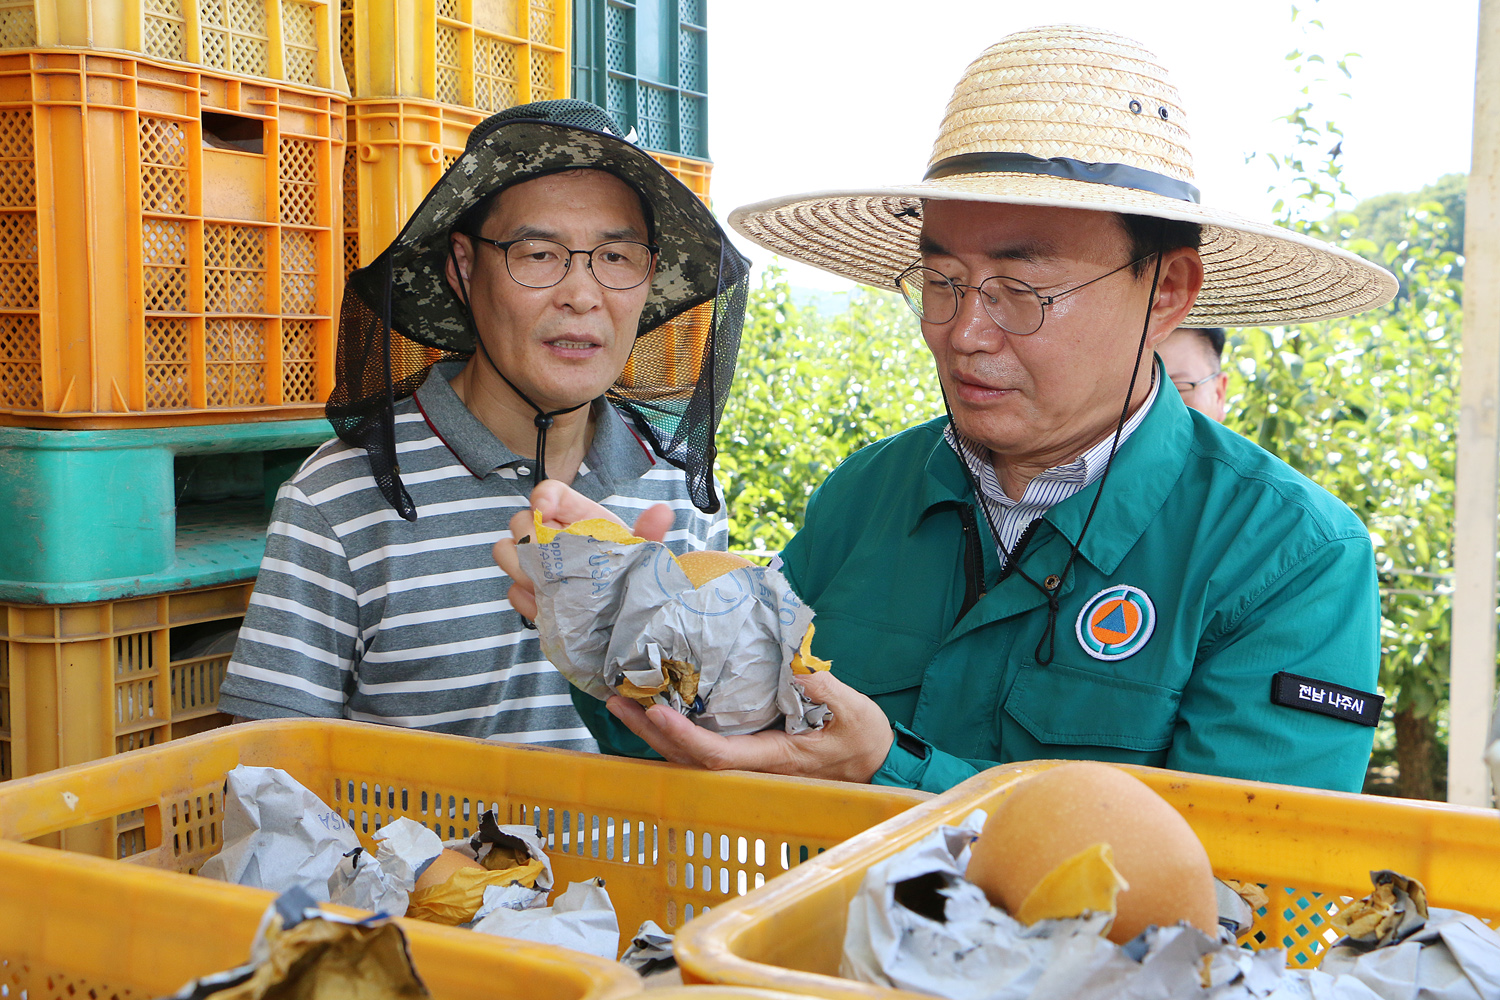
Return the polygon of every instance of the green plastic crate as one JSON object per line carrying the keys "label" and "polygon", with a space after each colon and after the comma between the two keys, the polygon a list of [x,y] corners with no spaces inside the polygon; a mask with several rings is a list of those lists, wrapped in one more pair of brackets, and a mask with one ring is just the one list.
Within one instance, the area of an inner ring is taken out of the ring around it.
{"label": "green plastic crate", "polygon": [[643,148],[707,160],[707,42],[705,0],[574,0],[574,96],[607,107],[625,129],[634,128]]}
{"label": "green plastic crate", "polygon": [[68,604],[174,591],[254,578],[263,552],[270,498],[308,452],[333,435],[324,419],[216,425],[93,431],[49,431],[0,427],[0,538],[0,600],[42,604]]}

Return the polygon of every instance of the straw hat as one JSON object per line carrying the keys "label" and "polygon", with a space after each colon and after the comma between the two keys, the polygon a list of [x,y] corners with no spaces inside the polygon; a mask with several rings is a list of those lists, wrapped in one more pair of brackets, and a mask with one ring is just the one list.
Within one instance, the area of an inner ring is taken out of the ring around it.
{"label": "straw hat", "polygon": [[1268,223],[1256,222],[1198,204],[1185,117],[1178,94],[1155,56],[1133,40],[1101,30],[1076,26],[1047,26],[1010,35],[985,51],[969,66],[952,95],[922,183],[857,192],[824,192],[772,199],[739,208],[729,218],[734,229],[772,251],[871,286],[893,289],[895,276],[919,257],[920,202],[935,199],[1068,207],[1201,223],[1205,283],[1185,326],[1237,326],[1300,322],[1353,314],[1390,301],[1398,286],[1388,271],[1342,249]]}

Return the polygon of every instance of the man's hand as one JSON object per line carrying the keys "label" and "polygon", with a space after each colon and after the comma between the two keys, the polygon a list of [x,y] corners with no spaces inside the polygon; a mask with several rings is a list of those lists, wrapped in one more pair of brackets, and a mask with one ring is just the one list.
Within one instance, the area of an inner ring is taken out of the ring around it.
{"label": "man's hand", "polygon": [[[527,538],[534,533],[534,512],[539,513],[548,527],[563,528],[582,520],[599,517],[624,525],[618,516],[559,481],[545,480],[536,486],[531,496],[531,507],[515,513],[510,522],[510,536],[497,542],[493,548],[492,556],[513,582],[507,594],[514,609],[528,619],[535,620],[537,610],[533,584],[521,570],[516,550],[516,539]],[[661,541],[673,524],[674,514],[666,504],[655,504],[641,513],[632,529],[637,536],[653,541]]]}
{"label": "man's hand", "polygon": [[628,698],[613,696],[607,702],[607,709],[667,760],[714,770],[737,769],[867,783],[884,762],[895,736],[889,722],[877,703],[825,671],[796,679],[811,700],[829,705],[832,715],[823,728],[793,736],[780,729],[739,736],[723,736],[698,726],[668,706],[655,704],[647,710]]}

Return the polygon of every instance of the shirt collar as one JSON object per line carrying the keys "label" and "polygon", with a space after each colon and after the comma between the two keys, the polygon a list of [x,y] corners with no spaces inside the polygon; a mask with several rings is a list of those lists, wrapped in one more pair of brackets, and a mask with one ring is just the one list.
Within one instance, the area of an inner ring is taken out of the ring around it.
{"label": "shirt collar", "polygon": [[[1192,443],[1192,419],[1178,392],[1161,393],[1128,443],[1122,442],[1114,458],[1105,493],[1079,549],[1080,555],[1104,574],[1113,573],[1155,517],[1182,474]],[[1096,480],[1065,501],[1054,506],[1043,516],[1066,538],[1076,541],[1102,482]],[[1158,386],[1166,374],[1158,359]]]}
{"label": "shirt collar", "polygon": [[[521,476],[529,475],[531,460],[515,454],[468,409],[449,384],[467,362],[459,361],[435,365],[415,395],[416,404],[435,434],[476,478],[482,479],[502,468],[513,468]],[[584,463],[590,473],[580,476],[574,487],[589,497],[611,495],[615,483],[638,478],[657,464],[647,445],[626,423],[624,416],[602,396],[591,403],[596,419],[595,434]],[[528,467],[526,472],[521,474],[518,464]]]}
{"label": "shirt collar", "polygon": [[[944,433],[949,443],[965,462],[983,495],[1007,507],[1024,502],[1026,497],[1014,501],[1003,491],[990,458],[989,448],[958,432],[951,419]],[[1045,470],[1034,479],[1038,484],[1059,482],[1075,484],[1073,492],[1088,487],[1103,474],[1114,446],[1115,434],[1111,432],[1072,462]],[[1147,398],[1126,420],[1118,435],[1121,448],[1144,420],[1157,398],[1161,382],[1160,378],[1153,377]],[[1032,487],[1028,483],[1027,494],[1032,494]]]}
{"label": "shirt collar", "polygon": [[[1156,515],[1184,469],[1192,438],[1192,420],[1178,393],[1160,393],[1137,411],[1142,417],[1129,441],[1122,440],[1107,482],[1111,484],[1080,547],[1080,555],[1105,574],[1113,573]],[[939,434],[926,461],[923,507],[916,521],[922,520],[937,507],[975,501],[961,462],[946,438]],[[1099,486],[1097,478],[1073,496],[1052,506],[1043,517],[1068,539],[1077,539]],[[1165,377],[1164,367],[1156,359],[1158,388]]]}

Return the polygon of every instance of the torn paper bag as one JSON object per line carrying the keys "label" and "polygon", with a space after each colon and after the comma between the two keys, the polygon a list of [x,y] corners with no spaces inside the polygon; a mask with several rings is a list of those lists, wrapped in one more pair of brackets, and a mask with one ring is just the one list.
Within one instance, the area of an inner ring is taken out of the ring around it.
{"label": "torn paper bag", "polygon": [[[793,660],[800,656],[814,616],[777,571],[757,566],[737,568],[695,589],[667,546],[634,538],[610,522],[600,529],[581,524],[559,533],[538,526],[538,541],[517,546],[521,565],[536,587],[538,628],[543,652],[575,686],[603,701],[613,693],[670,706],[703,727],[725,734],[753,733],[781,723],[792,734],[821,726],[828,709],[810,702],[793,681]],[[571,532],[597,529],[605,538]]]}
{"label": "torn paper bag", "polygon": [[677,969],[673,943],[673,935],[664,931],[653,920],[646,920],[638,930],[620,957],[619,961],[643,976],[650,976]]}
{"label": "torn paper bag", "polygon": [[[412,892],[407,916],[451,926],[470,923],[482,910],[492,890],[516,909],[543,907],[553,883],[551,863],[535,828],[527,825],[500,826],[495,810],[487,810],[480,818],[478,832],[469,838],[450,841],[439,845],[441,849],[452,850],[475,859],[483,868],[460,868],[441,883]],[[431,862],[430,858],[415,869],[420,873]],[[424,842],[423,853],[431,848],[431,842]]]}
{"label": "torn paper bag", "polygon": [[1370,872],[1375,891],[1336,915],[1329,923],[1346,935],[1322,959],[1320,970],[1357,979],[1382,998],[1430,998],[1434,1000],[1476,1000],[1500,997],[1500,935],[1475,917],[1458,911],[1427,907],[1425,887],[1418,881],[1391,871]]}
{"label": "torn paper bag", "polygon": [[490,907],[487,897],[484,915],[473,923],[472,929],[482,933],[558,946],[614,960],[619,952],[619,930],[616,914],[602,879],[596,878],[582,882],[570,883],[550,907],[516,910],[502,906]]}
{"label": "torn paper bag", "polygon": [[972,842],[984,825],[985,814],[977,810],[956,827],[939,827],[908,848],[871,867],[849,907],[840,974],[850,979],[957,1000],[1120,1000],[1125,997],[1158,1000],[1376,1000],[1376,994],[1351,976],[1287,969],[1283,950],[1253,952],[1239,948],[1223,933],[1216,941],[1185,922],[1171,927],[1150,927],[1122,946],[1103,937],[1113,920],[1113,910],[1024,924],[988,902],[982,891],[965,878]]}
{"label": "torn paper bag", "polygon": [[403,931],[397,924],[381,917],[357,921],[319,911],[313,898],[300,888],[281,895],[267,911],[254,942],[248,964],[187,983],[172,1000],[262,1000],[266,998],[307,998],[311,1000],[378,998],[385,1000],[427,1000],[431,995],[414,969]]}
{"label": "torn paper bag", "polygon": [[384,877],[374,859],[364,852],[356,835],[340,815],[290,775],[277,768],[239,765],[227,773],[223,823],[224,847],[200,867],[199,875],[280,893],[301,886],[318,902],[330,901],[379,912],[402,914],[406,908],[406,892]]}

